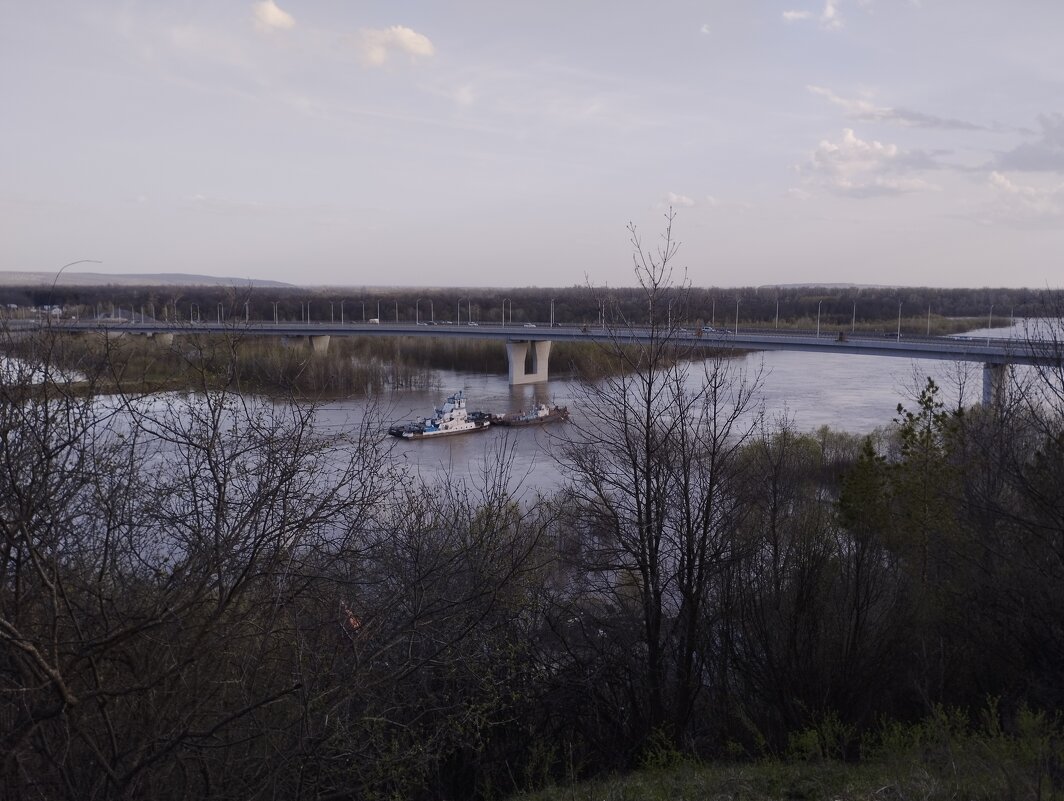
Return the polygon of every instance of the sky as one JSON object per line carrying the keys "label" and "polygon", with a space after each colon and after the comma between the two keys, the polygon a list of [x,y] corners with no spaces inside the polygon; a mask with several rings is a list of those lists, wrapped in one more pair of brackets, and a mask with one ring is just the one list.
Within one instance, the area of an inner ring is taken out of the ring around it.
{"label": "sky", "polygon": [[1057,0],[662,0],[653,3],[624,0],[389,0],[153,0],[0,0],[0,270],[54,270],[78,258],[102,261],[82,268],[111,273],[179,272],[324,285],[526,286],[633,285],[631,226],[651,253],[658,247],[672,208],[677,275],[700,287],[827,283],[1060,288],[1064,281],[1064,2]]}

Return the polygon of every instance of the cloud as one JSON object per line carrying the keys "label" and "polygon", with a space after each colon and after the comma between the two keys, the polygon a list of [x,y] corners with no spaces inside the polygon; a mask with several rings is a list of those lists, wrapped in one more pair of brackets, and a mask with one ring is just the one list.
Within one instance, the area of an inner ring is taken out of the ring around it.
{"label": "cloud", "polygon": [[994,171],[989,175],[989,184],[994,193],[995,203],[989,214],[994,219],[1023,227],[1036,227],[1051,224],[1055,225],[1064,219],[1064,184],[1041,187],[1029,185],[1017,184],[1000,172]]}
{"label": "cloud", "polygon": [[460,106],[467,107],[473,105],[476,100],[476,95],[472,86],[467,84],[454,89],[451,94],[452,99]]}
{"label": "cloud", "polygon": [[938,187],[920,178],[907,176],[903,173],[935,166],[932,160],[922,152],[903,152],[895,145],[882,143],[875,140],[867,141],[859,139],[852,129],[844,129],[839,143],[822,140],[799,171],[809,180],[839,194],[855,197],[868,197],[882,195],[892,195],[937,189]]}
{"label": "cloud", "polygon": [[358,48],[364,61],[371,66],[383,66],[393,52],[406,53],[412,58],[433,56],[436,48],[426,36],[404,26],[396,25],[383,29],[363,29],[359,35]]}
{"label": "cloud", "polygon": [[[838,30],[842,28],[843,23],[838,11],[839,0],[825,0],[825,4],[818,18],[821,26],[827,30]],[[788,23],[812,19],[815,14],[808,10],[784,10],[781,15],[783,20]]]}
{"label": "cloud", "polygon": [[838,14],[838,0],[826,0],[820,19],[822,26],[830,30],[836,30],[842,27],[842,21]]}
{"label": "cloud", "polygon": [[669,205],[676,207],[692,207],[696,205],[696,202],[690,197],[680,194],[670,192],[665,195],[664,201]]}
{"label": "cloud", "polygon": [[700,31],[703,35],[708,35],[711,33],[711,29],[708,23],[706,23],[701,26]]}
{"label": "cloud", "polygon": [[291,29],[295,24],[295,20],[289,13],[278,7],[273,0],[263,0],[254,4],[253,9],[254,19],[256,27],[264,31]]}
{"label": "cloud", "polygon": [[788,189],[784,194],[787,199],[803,202],[810,200],[813,196],[811,193],[799,188],[794,187]]}
{"label": "cloud", "polygon": [[990,130],[984,126],[964,121],[936,116],[906,109],[877,106],[868,100],[843,98],[827,88],[813,85],[807,85],[807,90],[842,108],[847,118],[868,122],[889,122],[911,127],[929,128],[951,130]]}
{"label": "cloud", "polygon": [[1040,137],[1037,141],[1022,144],[1000,156],[997,161],[998,168],[1025,171],[1064,171],[1064,114],[1058,113],[1039,116],[1038,121],[1041,128]]}

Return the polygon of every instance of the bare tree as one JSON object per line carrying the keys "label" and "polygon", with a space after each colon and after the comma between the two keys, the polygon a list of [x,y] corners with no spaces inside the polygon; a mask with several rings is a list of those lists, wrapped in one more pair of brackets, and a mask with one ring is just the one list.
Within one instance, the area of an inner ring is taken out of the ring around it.
{"label": "bare tree", "polygon": [[562,464],[568,474],[571,521],[579,533],[569,585],[558,592],[564,615],[581,620],[581,629],[603,632],[602,638],[578,637],[577,659],[595,661],[617,642],[627,655],[622,688],[603,684],[599,691],[624,696],[625,719],[618,721],[638,739],[653,734],[682,745],[699,699],[719,674],[720,620],[730,603],[723,572],[741,546],[735,536],[742,509],[737,505],[738,453],[757,425],[756,393],[760,376],[749,377],[721,356],[696,357],[697,339],[679,326],[686,313],[687,281],[675,281],[674,266],[678,245],[672,234],[673,214],[668,213],[660,247],[648,252],[631,225],[636,279],[642,289],[649,323],[637,342],[624,318],[611,320],[612,339],[603,354],[608,366],[606,378],[580,385],[581,416],[565,430]]}

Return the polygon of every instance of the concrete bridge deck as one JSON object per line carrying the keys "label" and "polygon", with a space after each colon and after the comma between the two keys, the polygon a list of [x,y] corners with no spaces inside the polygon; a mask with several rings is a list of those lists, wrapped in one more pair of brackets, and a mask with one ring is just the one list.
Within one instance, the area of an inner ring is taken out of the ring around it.
{"label": "concrete bridge deck", "polygon": [[[370,323],[280,323],[233,320],[220,322],[174,323],[148,320],[143,322],[45,321],[37,325],[68,332],[102,332],[153,335],[223,334],[233,336],[305,337],[320,350],[325,350],[332,336],[417,336],[498,340],[507,343],[511,383],[533,383],[547,380],[547,361],[551,342],[562,341],[640,344],[648,341],[656,334],[649,329],[540,324],[506,325],[495,323],[465,324],[392,322]],[[671,333],[677,343],[708,349],[777,350],[978,362],[985,364],[984,396],[993,391],[994,375],[1007,365],[1061,365],[1064,354],[1055,343],[1014,339],[900,335],[892,333],[838,333],[741,329],[737,332],[706,327],[703,331],[676,329]],[[534,370],[527,372],[524,363],[531,350]]]}

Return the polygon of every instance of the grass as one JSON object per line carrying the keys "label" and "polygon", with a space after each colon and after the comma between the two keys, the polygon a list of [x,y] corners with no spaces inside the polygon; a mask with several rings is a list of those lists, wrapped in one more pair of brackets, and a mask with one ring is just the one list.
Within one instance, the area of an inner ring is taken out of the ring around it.
{"label": "grass", "polygon": [[985,763],[954,768],[933,767],[916,760],[906,762],[874,761],[851,764],[838,761],[810,762],[763,761],[758,762],[703,764],[688,761],[672,767],[649,769],[566,786],[556,786],[535,793],[516,795],[511,801],[695,801],[818,801],[823,798],[838,801],[951,801],[962,798],[971,801],[1028,801],[1050,801],[1064,798],[1064,789],[1043,778],[1039,783],[1031,773],[1021,781],[1010,769]]}
{"label": "grass", "polygon": [[[935,707],[926,719],[909,724],[884,720],[877,731],[867,733],[859,742],[860,761],[848,762],[832,756],[831,745],[816,728],[793,734],[788,759],[764,758],[743,762],[700,762],[676,756],[656,760],[651,767],[625,775],[617,775],[516,796],[521,801],[664,801],[668,799],[718,799],[732,801],[797,801],[827,799],[842,801],[999,801],[1064,801],[1064,720],[1058,715],[1022,707],[1002,716],[996,699],[989,699],[984,710],[974,717],[960,710]],[[1008,732],[1002,722],[1009,719]]]}

